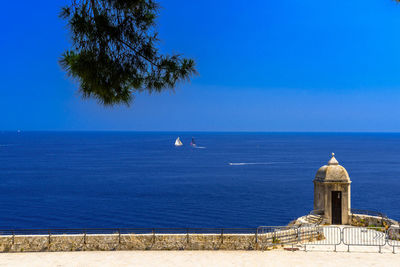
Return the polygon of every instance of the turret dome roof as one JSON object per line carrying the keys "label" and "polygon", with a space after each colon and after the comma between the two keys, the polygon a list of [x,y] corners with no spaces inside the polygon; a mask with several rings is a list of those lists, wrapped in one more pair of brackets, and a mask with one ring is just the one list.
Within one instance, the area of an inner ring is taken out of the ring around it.
{"label": "turret dome roof", "polygon": [[328,162],[328,164],[321,167],[317,172],[314,181],[321,182],[350,182],[350,178],[345,168],[339,164],[335,157],[334,158],[334,153],[332,153],[332,157]]}

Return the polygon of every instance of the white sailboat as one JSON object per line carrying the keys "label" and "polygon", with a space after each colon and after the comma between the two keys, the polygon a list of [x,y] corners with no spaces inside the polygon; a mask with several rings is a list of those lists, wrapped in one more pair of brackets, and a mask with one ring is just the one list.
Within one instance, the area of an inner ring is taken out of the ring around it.
{"label": "white sailboat", "polygon": [[175,146],[182,146],[183,144],[180,139],[180,137],[178,137],[175,142]]}

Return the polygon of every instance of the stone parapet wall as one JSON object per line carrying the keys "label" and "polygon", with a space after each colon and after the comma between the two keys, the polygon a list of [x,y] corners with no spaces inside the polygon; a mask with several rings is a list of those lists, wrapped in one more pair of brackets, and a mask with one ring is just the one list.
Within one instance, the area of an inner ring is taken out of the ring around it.
{"label": "stone parapet wall", "polygon": [[265,250],[288,244],[306,242],[322,238],[321,231],[314,229],[292,229],[282,231],[257,234],[168,234],[115,234],[61,235],[30,235],[0,236],[0,252],[30,252],[53,251],[102,251],[125,250]]}
{"label": "stone parapet wall", "polygon": [[380,227],[384,227],[387,229],[392,225],[399,225],[399,223],[398,222],[391,219],[379,217],[380,216],[374,216],[362,214],[352,214],[351,219],[351,224],[352,226],[365,227],[375,227],[373,226]]}

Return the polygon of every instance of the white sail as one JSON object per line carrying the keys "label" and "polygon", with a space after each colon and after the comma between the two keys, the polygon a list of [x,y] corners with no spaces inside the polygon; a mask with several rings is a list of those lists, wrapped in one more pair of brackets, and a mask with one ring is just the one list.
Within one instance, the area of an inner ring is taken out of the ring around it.
{"label": "white sail", "polygon": [[183,145],[179,137],[178,137],[175,142],[175,146],[182,146]]}

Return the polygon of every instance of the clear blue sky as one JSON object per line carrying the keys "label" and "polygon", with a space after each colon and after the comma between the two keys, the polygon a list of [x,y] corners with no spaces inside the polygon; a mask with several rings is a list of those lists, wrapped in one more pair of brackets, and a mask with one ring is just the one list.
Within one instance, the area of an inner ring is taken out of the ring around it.
{"label": "clear blue sky", "polygon": [[212,1],[163,0],[159,26],[162,50],[167,52],[176,51],[196,59],[199,74],[191,83],[180,86],[175,92],[151,95],[143,94],[138,95],[131,107],[104,108],[93,101],[81,99],[74,84],[67,78],[57,63],[59,56],[70,45],[64,22],[58,18],[60,7],[69,2],[65,0],[39,1],[3,1],[0,19],[1,30],[0,101],[0,130],[130,130],[149,131],[153,130],[170,131],[400,131],[400,5],[391,0],[343,0],[331,1],[291,0],[267,1],[263,0],[243,1],[224,0]]}

